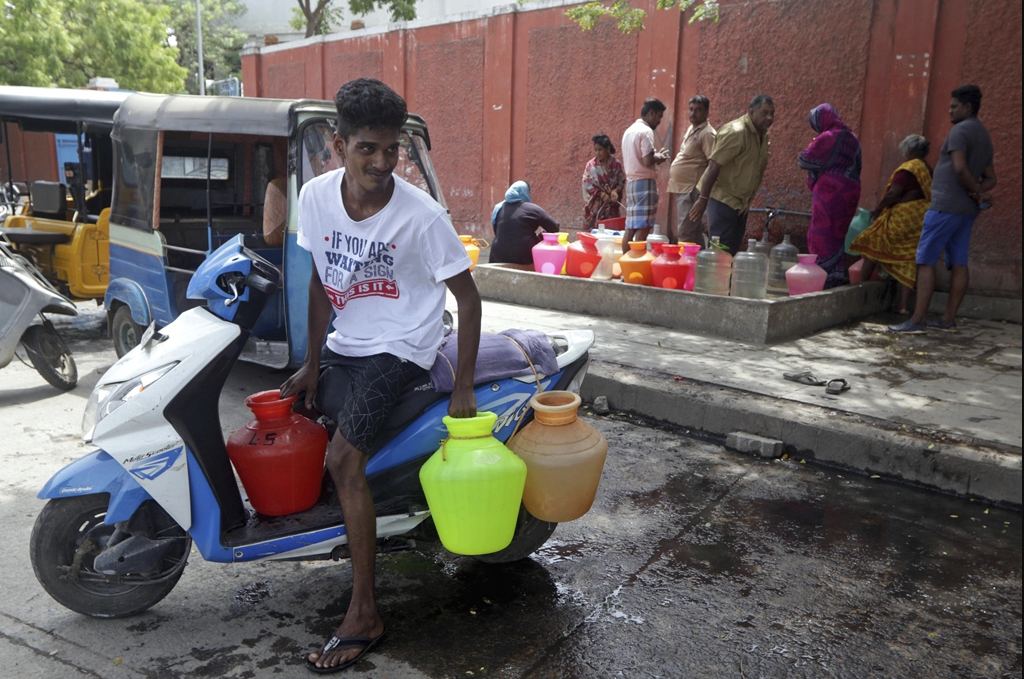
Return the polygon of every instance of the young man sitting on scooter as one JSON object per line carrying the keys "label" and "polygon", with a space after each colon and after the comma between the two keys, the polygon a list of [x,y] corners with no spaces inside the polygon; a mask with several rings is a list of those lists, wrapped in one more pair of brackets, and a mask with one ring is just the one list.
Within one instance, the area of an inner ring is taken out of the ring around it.
{"label": "young man sitting on scooter", "polygon": [[[315,406],[339,425],[328,446],[326,465],[338,491],[351,553],[353,588],[351,603],[341,625],[319,651],[308,656],[306,667],[316,673],[336,672],[355,664],[383,637],[386,627],[376,608],[374,592],[376,517],[365,471],[377,435],[406,384],[431,367],[443,336],[442,318],[446,286],[459,302],[458,368],[448,413],[454,417],[473,417],[476,413],[473,379],[480,329],[481,301],[469,271],[470,261],[443,207],[422,190],[392,175],[399,158],[401,128],[407,117],[406,103],[399,95],[378,80],[360,79],[342,85],[336,96],[338,127],[332,147],[346,167],[316,177],[303,185],[298,204],[298,244],[312,253],[313,269],[309,284],[308,347],[303,365],[281,388],[282,396],[304,392],[306,408]],[[322,346],[333,311],[336,315],[332,330]]]}

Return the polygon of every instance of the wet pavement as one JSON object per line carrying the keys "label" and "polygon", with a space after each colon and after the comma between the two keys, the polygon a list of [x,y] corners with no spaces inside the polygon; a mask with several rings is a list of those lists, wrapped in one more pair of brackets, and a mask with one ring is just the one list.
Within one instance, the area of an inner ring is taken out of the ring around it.
{"label": "wet pavement", "polygon": [[[610,452],[598,498],[588,516],[558,527],[551,541],[529,560],[497,567],[437,550],[395,553],[378,559],[378,601],[389,628],[388,637],[369,658],[342,676],[382,678],[815,677],[1019,677],[1021,673],[1021,514],[796,460],[763,461],[726,451],[717,444],[615,413],[603,418],[587,412],[585,418],[608,437]],[[309,677],[298,658],[331,633],[348,604],[351,571],[347,562],[269,563],[234,566],[205,563],[195,554],[180,583],[163,602],[137,617],[120,620],[90,620],[59,607],[37,585],[27,560],[28,535],[42,504],[33,494],[57,468],[87,451],[77,441],[78,422],[97,373],[114,360],[108,343],[83,332],[70,338],[83,379],[80,388],[62,395],[18,363],[0,372],[0,423],[7,444],[0,449],[0,515],[6,547],[0,554],[0,675],[16,677]],[[285,375],[242,364],[234,370],[222,398],[223,428],[230,433],[246,420],[242,396],[280,383]]]}

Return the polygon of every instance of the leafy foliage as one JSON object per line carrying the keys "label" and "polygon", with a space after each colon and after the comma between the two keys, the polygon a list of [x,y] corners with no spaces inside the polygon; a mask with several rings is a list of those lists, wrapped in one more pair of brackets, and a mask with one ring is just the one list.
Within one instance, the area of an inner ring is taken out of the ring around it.
{"label": "leafy foliage", "polygon": [[[296,30],[305,30],[305,37],[326,34],[341,24],[345,16],[344,11],[340,6],[340,0],[296,0],[297,6],[292,9],[292,17],[288,23]],[[416,19],[415,0],[348,0],[348,8],[353,16],[363,16],[377,9],[389,9],[392,22]]]}
{"label": "leafy foliage", "polygon": [[92,76],[113,77],[123,88],[162,92],[181,91],[185,72],[175,62],[177,51],[167,43],[165,29],[166,11],[148,6],[140,0],[6,0],[0,10],[0,83],[20,85],[82,87]]}
{"label": "leafy foliage", "polygon": [[[647,14],[644,10],[632,7],[629,0],[615,0],[611,5],[605,5],[600,2],[595,1],[567,10],[566,15],[580,26],[581,30],[589,30],[595,27],[600,19],[606,16],[617,20],[619,30],[628,34],[645,28],[643,21]],[[709,20],[717,24],[719,17],[719,0],[658,0],[657,9],[668,10],[678,6],[680,11],[685,11],[691,8],[695,8],[689,22]]]}
{"label": "leafy foliage", "polygon": [[[234,0],[201,0],[204,75],[207,80],[225,79],[233,75],[241,76],[240,50],[247,36],[229,21],[247,11],[244,3]],[[187,73],[184,89],[191,93],[198,93],[198,44],[196,30],[196,11],[195,0],[155,0],[166,9],[170,13],[165,23],[178,48],[177,62]]]}

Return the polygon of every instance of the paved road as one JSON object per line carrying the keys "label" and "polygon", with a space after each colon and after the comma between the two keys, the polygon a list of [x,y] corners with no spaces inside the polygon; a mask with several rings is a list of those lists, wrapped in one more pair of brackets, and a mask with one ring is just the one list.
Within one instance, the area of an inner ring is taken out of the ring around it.
{"label": "paved road", "polygon": [[[397,679],[459,677],[595,678],[600,677],[1020,677],[1021,668],[1021,515],[1005,510],[789,460],[767,462],[727,452],[717,445],[614,416],[588,418],[609,440],[611,451],[598,501],[586,518],[559,527],[548,546],[525,562],[496,568],[441,552],[405,552],[378,560],[379,600],[391,632],[379,651],[351,672],[353,676]],[[97,372],[114,360],[108,344],[87,327],[71,334],[82,377],[79,389],[60,395],[29,369],[16,363],[0,372],[0,469],[0,536],[0,677],[307,677],[296,659],[332,631],[350,596],[348,563],[215,565],[195,555],[179,585],[162,603],[128,620],[90,620],[59,607],[38,586],[28,563],[28,535],[42,504],[33,495],[51,473],[87,450],[76,438],[83,407]],[[230,432],[244,422],[243,395],[278,384],[284,376],[244,365],[235,369],[221,401],[225,429]]]}

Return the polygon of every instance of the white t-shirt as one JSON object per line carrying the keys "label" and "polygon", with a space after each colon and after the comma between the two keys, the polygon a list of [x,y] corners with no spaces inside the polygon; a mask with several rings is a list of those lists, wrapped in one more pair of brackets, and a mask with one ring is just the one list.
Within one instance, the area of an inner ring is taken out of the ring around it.
{"label": "white t-shirt", "polygon": [[374,216],[356,223],[347,215],[340,192],[344,168],[316,177],[302,186],[298,206],[298,245],[310,252],[336,315],[326,343],[331,350],[346,356],[367,356],[386,352],[430,370],[443,336],[442,316],[445,302],[445,280],[470,268],[470,260],[444,209],[429,194],[394,175],[394,193],[386,206]]}
{"label": "white t-shirt", "polygon": [[623,134],[622,143],[622,154],[625,173],[628,181],[643,179],[657,179],[657,171],[653,168],[649,168],[643,164],[643,158],[654,151],[654,138],[653,129],[641,118],[635,121]]}

